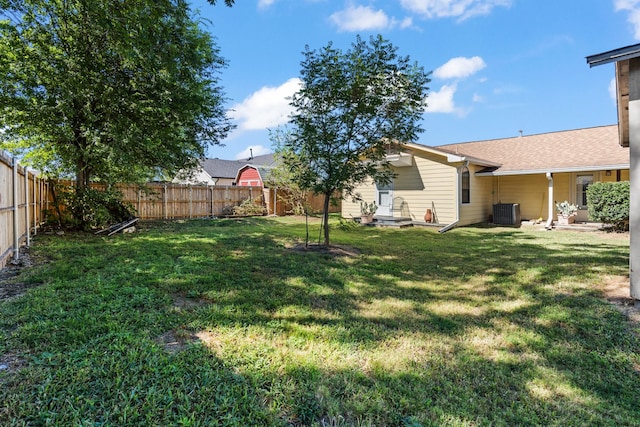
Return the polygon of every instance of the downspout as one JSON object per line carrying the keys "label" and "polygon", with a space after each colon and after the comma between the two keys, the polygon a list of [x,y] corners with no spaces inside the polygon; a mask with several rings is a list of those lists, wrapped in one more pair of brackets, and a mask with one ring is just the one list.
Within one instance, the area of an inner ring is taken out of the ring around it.
{"label": "downspout", "polygon": [[547,230],[551,230],[553,225],[554,201],[554,191],[553,178],[553,174],[547,171],[546,176],[548,180],[548,219],[545,227]]}
{"label": "downspout", "polygon": [[460,217],[461,194],[460,189],[460,182],[461,180],[460,175],[461,169],[469,166],[469,161],[465,159],[464,164],[456,168],[457,175],[456,184],[456,211],[455,218],[454,222],[453,222],[438,230],[440,234],[448,231],[453,228],[459,223]]}

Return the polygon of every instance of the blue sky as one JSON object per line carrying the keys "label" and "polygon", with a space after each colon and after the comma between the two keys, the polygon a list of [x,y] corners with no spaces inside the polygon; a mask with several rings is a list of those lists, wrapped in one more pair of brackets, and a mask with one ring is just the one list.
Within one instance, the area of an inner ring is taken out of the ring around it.
{"label": "blue sky", "polygon": [[290,108],[286,98],[297,90],[303,48],[321,49],[330,41],[346,51],[359,33],[366,40],[370,35],[381,34],[433,75],[422,125],[425,131],[416,142],[432,146],[460,142],[517,136],[521,130],[525,135],[612,124],[616,122],[614,65],[610,64],[590,69],[586,63],[586,56],[637,43],[640,38],[640,0],[236,0],[235,7],[227,8],[222,0],[214,7],[204,0],[193,0],[192,5],[208,23],[204,27],[215,36],[222,54],[230,63],[221,76],[237,128],[224,142],[225,147],[209,147],[208,156],[229,159],[248,157],[250,147],[255,155],[273,152],[268,130],[286,123]]}

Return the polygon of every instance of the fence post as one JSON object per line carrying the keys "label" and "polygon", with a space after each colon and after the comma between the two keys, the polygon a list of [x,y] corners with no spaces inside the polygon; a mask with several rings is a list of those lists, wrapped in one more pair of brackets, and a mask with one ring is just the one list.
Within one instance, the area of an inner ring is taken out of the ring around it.
{"label": "fence post", "polygon": [[19,246],[18,207],[19,203],[18,196],[19,198],[18,185],[18,165],[16,157],[12,157],[12,175],[13,197],[13,258],[16,262],[19,258]]}
{"label": "fence post", "polygon": [[38,234],[38,189],[37,185],[38,183],[36,179],[36,174],[34,171],[33,176],[33,235]]}
{"label": "fence post", "polygon": [[30,247],[30,218],[29,211],[30,207],[29,192],[29,176],[28,167],[24,167],[23,169],[25,176],[24,183],[25,181],[25,221],[26,239],[25,243],[27,247]]}
{"label": "fence post", "polygon": [[163,186],[163,218],[166,220],[168,218],[167,213],[167,186],[165,183]]}
{"label": "fence post", "polygon": [[211,191],[209,191],[211,199],[210,207],[211,209],[211,217],[214,217],[214,195],[213,186],[212,186],[208,189]]}

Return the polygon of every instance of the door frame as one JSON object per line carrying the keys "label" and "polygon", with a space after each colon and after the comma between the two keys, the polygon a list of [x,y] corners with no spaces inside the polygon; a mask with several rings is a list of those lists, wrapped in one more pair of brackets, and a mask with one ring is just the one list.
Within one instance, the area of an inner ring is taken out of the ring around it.
{"label": "door frame", "polygon": [[[375,182],[376,194],[376,203],[378,207],[376,214],[382,216],[393,216],[393,206],[394,188],[393,181],[388,184],[384,185],[380,185],[379,183]],[[384,206],[381,202],[381,198],[385,193],[388,194],[388,198],[389,204]]]}

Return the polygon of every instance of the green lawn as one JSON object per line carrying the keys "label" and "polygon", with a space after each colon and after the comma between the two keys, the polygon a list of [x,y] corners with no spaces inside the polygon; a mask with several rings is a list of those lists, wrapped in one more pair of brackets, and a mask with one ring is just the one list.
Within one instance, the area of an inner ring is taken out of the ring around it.
{"label": "green lawn", "polygon": [[[628,239],[614,234],[531,231],[511,228],[458,228],[442,235],[426,228],[390,229],[333,226],[333,243],[360,250],[359,255],[339,256],[291,249],[305,237],[304,221],[292,218],[258,218],[237,220],[200,220],[143,226],[136,234],[104,237],[89,235],[37,236],[31,255],[46,261],[12,280],[36,284],[26,295],[0,302],[0,363],[10,361],[8,369],[0,371],[0,425],[104,426],[291,425],[342,426],[640,425],[640,330],[632,330],[624,316],[602,298],[601,287],[628,274]],[[310,235],[317,239],[320,224],[313,222]]]}

